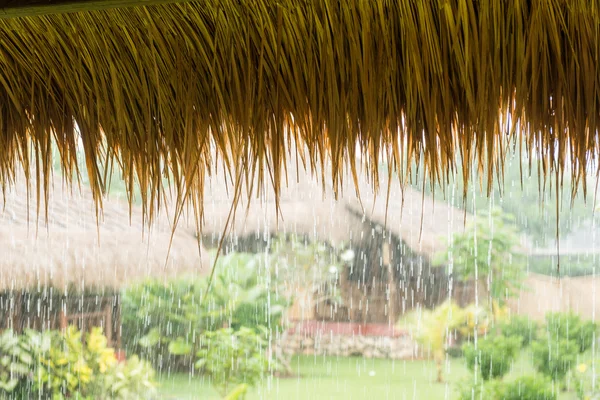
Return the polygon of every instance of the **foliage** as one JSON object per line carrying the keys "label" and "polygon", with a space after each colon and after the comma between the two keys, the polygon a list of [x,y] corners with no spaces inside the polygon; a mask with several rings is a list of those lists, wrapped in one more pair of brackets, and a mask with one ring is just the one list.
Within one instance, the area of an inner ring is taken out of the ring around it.
{"label": "foliage", "polygon": [[563,338],[548,340],[532,342],[533,359],[534,364],[539,372],[555,380],[562,380],[571,368],[576,362],[579,347],[577,343]]}
{"label": "foliage", "polygon": [[421,309],[408,315],[405,320],[398,323],[402,325],[406,324],[412,335],[424,348],[423,350],[430,353],[436,363],[438,375],[437,378],[440,383],[443,379],[442,374],[442,364],[452,335],[455,330],[464,323],[465,317],[462,309],[457,305],[449,300],[443,303],[433,310]]}
{"label": "foliage", "polygon": [[463,350],[468,368],[475,371],[479,371],[484,380],[488,380],[502,377],[508,373],[521,344],[521,339],[516,337],[507,337],[501,335],[497,336],[489,336],[478,341],[476,346],[470,343],[463,345]]}
{"label": "foliage", "polygon": [[[282,236],[274,239],[268,254],[231,253],[219,257],[210,291],[206,293],[208,278],[192,279],[180,279],[167,282],[150,281],[130,288],[123,292],[122,308],[123,336],[125,347],[149,356],[156,364],[165,359],[173,366],[181,368],[189,366],[199,345],[198,338],[205,330],[214,331],[225,326],[238,330],[244,327],[251,328],[258,332],[265,332],[261,327],[267,327],[265,338],[273,338],[281,325],[281,319],[292,300],[290,295],[296,286],[306,287],[318,294],[318,301],[342,302],[341,294],[337,286],[338,278],[344,266],[351,261],[347,250],[342,252],[343,245],[333,248],[317,243],[304,242],[294,236]],[[277,354],[279,365],[284,367],[287,363],[282,354]]]}
{"label": "foliage", "polygon": [[537,336],[538,324],[527,317],[523,316],[511,316],[509,320],[500,322],[497,328],[502,335],[509,337],[520,337],[522,346],[524,347],[528,346],[532,341],[536,340]]}
{"label": "foliage", "polygon": [[150,353],[154,361],[159,360],[161,355],[190,362],[198,347],[198,337],[206,330],[214,331],[227,325],[235,330],[247,327],[263,333],[262,325],[268,327],[267,335],[272,335],[274,330],[278,328],[282,316],[291,300],[283,294],[282,287],[264,260],[264,256],[239,253],[232,253],[220,257],[216,267],[216,274],[210,290],[207,294],[208,278],[174,280],[167,283],[152,281],[127,289],[123,295],[123,330],[126,347],[132,349],[144,349]]}
{"label": "foliage", "polygon": [[[490,199],[507,214],[515,216],[514,222],[519,229],[532,239],[534,245],[541,247],[548,246],[555,237],[556,218],[559,217],[559,232],[562,237],[580,228],[592,218],[598,219],[598,213],[592,213],[589,197],[587,203],[581,190],[572,197],[571,188],[571,178],[567,172],[563,178],[563,184],[560,188],[560,198],[570,202],[565,202],[558,216],[556,212],[556,188],[540,180],[535,169],[531,177],[527,159],[523,160],[522,170],[518,156],[508,158],[504,166],[503,185],[494,185],[491,196],[476,186],[465,201],[455,201],[451,205],[469,211],[490,209]],[[449,182],[444,182],[443,186],[434,185],[436,194],[453,187],[460,188],[464,187],[464,181],[460,173],[449,177]],[[433,191],[430,185],[423,186],[424,179],[421,175],[413,176],[413,185],[419,190],[424,189],[427,195],[431,195]],[[563,271],[568,272],[575,260],[569,260],[567,256],[561,256],[561,274],[563,270],[563,261],[567,260]],[[548,263],[546,268],[535,271],[548,274],[556,271],[556,265],[552,271],[552,265]],[[588,275],[592,269],[588,269]]]}
{"label": "foliage", "polygon": [[41,393],[52,393],[61,397],[69,397],[74,394],[83,395],[92,380],[93,371],[86,361],[80,332],[74,326],[69,327],[64,335],[53,335],[51,348],[47,354],[40,355],[40,364],[38,373],[39,379],[36,379],[34,386],[36,390]]}
{"label": "foliage", "polygon": [[459,400],[484,400],[557,400],[557,395],[548,379],[542,376],[522,376],[511,382],[502,382],[497,380],[473,382],[469,381],[461,383],[457,386]]}
{"label": "foliage", "polygon": [[338,287],[340,275],[349,269],[354,262],[354,251],[347,248],[345,243],[339,243],[332,245],[307,240],[295,235],[280,235],[274,239],[271,248],[272,253],[270,257],[271,269],[277,270],[280,278],[285,281],[309,289],[311,293],[316,294],[315,301],[319,303],[327,302],[342,305],[344,300]]}
{"label": "foliage", "polygon": [[221,329],[213,332],[209,331],[205,332],[200,340],[202,344],[197,354],[199,358],[196,365],[203,373],[210,377],[212,385],[224,396],[228,393],[231,386],[244,384],[250,386],[256,385],[266,372],[269,366],[269,361],[265,354],[266,348],[266,343],[261,335],[257,334],[254,330],[243,327],[236,331],[230,328]]}
{"label": "foliage", "polygon": [[113,373],[106,375],[102,391],[105,398],[128,399],[144,399],[155,391],[155,372],[151,365],[147,361],[141,360],[135,355],[127,359],[126,363],[118,363],[115,368]]}
{"label": "foliage", "polygon": [[475,334],[482,336],[487,334],[490,330],[493,324],[505,321],[507,318],[506,306],[500,306],[494,300],[491,307],[486,307],[474,304],[470,304],[463,309],[464,322],[457,328],[460,340],[472,341]]}
{"label": "foliage", "polygon": [[583,400],[596,400],[600,399],[600,388],[597,381],[597,376],[594,372],[598,368],[595,360],[589,363],[582,363],[572,370],[575,389],[578,399]]}
{"label": "foliage", "polygon": [[247,384],[240,384],[237,386],[230,392],[225,396],[224,400],[237,400],[244,399],[247,393],[249,388]]}
{"label": "foliage", "polygon": [[[573,277],[588,276],[594,274],[597,263],[595,254],[592,253],[588,254],[560,254],[560,277]],[[545,255],[529,255],[527,268],[529,272],[545,275],[557,276],[557,265],[556,252]]]}
{"label": "foliage", "polygon": [[140,353],[146,355],[156,364],[160,364],[159,360],[165,356],[165,361],[170,362],[168,348],[170,342],[169,337],[178,338],[184,338],[192,337],[204,327],[218,324],[222,319],[211,319],[202,312],[199,305],[207,285],[203,280],[195,280],[177,279],[166,283],[151,281],[131,287],[124,291],[122,297],[122,339],[125,349],[130,352]]}
{"label": "foliage", "polygon": [[582,321],[577,314],[571,312],[569,313],[548,313],[546,316],[546,327],[548,334],[551,338],[561,338],[567,340],[571,340],[576,342],[578,346],[578,351],[582,353],[591,348],[597,332],[597,324],[592,321]]}
{"label": "foliage", "polygon": [[473,400],[478,399],[493,400],[500,399],[501,386],[495,381],[491,381],[487,382],[479,380],[475,382],[469,380],[461,382],[457,385],[458,399],[461,400]]}
{"label": "foliage", "polygon": [[512,216],[503,214],[496,207],[489,215],[477,217],[467,228],[463,233],[456,234],[451,242],[448,250],[437,255],[434,263],[440,265],[449,265],[449,273],[461,280],[471,280],[477,278],[489,279],[489,287],[491,299],[503,304],[506,298],[515,295],[520,287],[520,282],[523,275],[524,257],[518,252],[520,233],[516,228]]}
{"label": "foliage", "polygon": [[463,351],[461,346],[459,346],[453,345],[455,346],[450,346],[446,348],[446,353],[448,357],[455,358],[462,358],[464,355]]}
{"label": "foliage", "polygon": [[500,399],[505,400],[557,400],[557,394],[548,380],[543,377],[537,376],[523,376],[512,382],[507,383],[502,386]]}
{"label": "foliage", "polygon": [[[118,364],[113,349],[107,347],[107,341],[100,328],[93,329],[83,342],[81,333],[74,327],[69,327],[64,334],[53,331],[39,332],[29,331],[22,335],[16,335],[9,331],[4,333],[0,340],[3,347],[2,354],[7,356],[12,362],[9,375],[4,374],[0,375],[0,394],[13,398],[36,397],[42,399],[50,398],[57,400],[71,398],[92,399],[145,399],[155,391],[154,370],[146,363],[142,363],[136,357],[129,359],[126,363]],[[26,364],[28,368],[27,374],[23,368]],[[2,357],[4,367],[6,357]]]}
{"label": "foliage", "polygon": [[[43,351],[48,351],[50,347],[50,338],[48,334],[41,334],[34,337],[40,340],[25,340],[17,335],[11,330],[6,330],[0,336],[0,394],[10,393],[17,397],[25,397],[25,394],[30,391],[31,374],[36,362],[35,356],[36,350]],[[28,334],[27,338],[34,336]]]}

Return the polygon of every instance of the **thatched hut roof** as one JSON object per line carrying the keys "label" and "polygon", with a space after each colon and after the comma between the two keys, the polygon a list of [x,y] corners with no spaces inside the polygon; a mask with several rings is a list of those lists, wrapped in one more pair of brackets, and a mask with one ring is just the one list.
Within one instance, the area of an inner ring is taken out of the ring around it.
{"label": "thatched hut roof", "polygon": [[397,179],[386,177],[381,178],[381,196],[376,196],[372,186],[367,183],[365,179],[359,180],[360,202],[358,197],[352,195],[348,200],[348,208],[358,215],[364,214],[370,220],[386,228],[405,242],[414,253],[432,255],[446,249],[453,234],[463,232],[472,218],[471,214],[450,205],[446,201],[436,200],[409,186],[402,187]]}
{"label": "thatched hut roof", "polygon": [[[265,191],[248,200],[242,197],[235,211],[234,217],[229,226],[228,236],[250,236],[263,237],[267,234],[289,234],[302,235],[314,240],[339,243],[350,239],[350,227],[356,225],[356,218],[349,215],[341,201],[335,201],[332,191],[320,186],[316,178],[303,171],[290,171],[290,178],[286,186],[282,189],[279,199],[279,210],[271,192]],[[210,235],[219,238],[222,234],[234,200],[233,188],[227,184],[222,174],[217,174],[207,180],[204,196],[204,221],[202,232],[204,236]]]}
{"label": "thatched hut roof", "polygon": [[[287,165],[290,178],[281,191],[278,214],[273,195],[267,192],[264,196],[248,203],[244,200],[238,206],[228,235],[245,237],[252,236],[262,240],[268,234],[293,234],[307,237],[312,240],[337,243],[355,241],[372,234],[368,224],[362,224],[363,219],[385,228],[407,244],[413,253],[430,256],[447,248],[449,235],[464,230],[466,222],[470,221],[471,215],[440,201],[436,201],[409,186],[401,188],[398,180],[392,178],[389,188],[389,202],[386,202],[388,178],[381,178],[384,189],[380,196],[375,196],[373,185],[368,183],[366,176],[357,176],[361,195],[360,200],[351,183],[351,177],[343,177],[347,183],[336,200],[332,187],[326,184],[324,189],[315,177]],[[227,186],[223,175],[217,175],[207,180],[205,196],[205,221],[202,234],[218,238],[222,235],[224,227],[231,210],[233,195],[231,188]],[[404,198],[404,205],[398,200]]]}
{"label": "thatched hut roof", "polygon": [[[85,3],[102,5],[99,10],[9,18],[37,13],[6,9],[0,27],[0,183],[11,183],[17,163],[28,169],[37,157],[46,175],[50,174],[50,137],[57,139],[63,168],[73,170],[77,138],[81,134],[93,194],[99,199],[105,182],[100,165],[110,165],[105,159],[117,159],[125,168],[125,178],[149,190],[143,204],[155,206],[164,173],[170,175],[181,200],[192,199],[202,202],[204,175],[214,163],[213,149],[232,175],[251,180],[245,173],[257,171],[259,182],[280,194],[289,150],[300,154],[311,167],[329,162],[331,167],[321,179],[339,187],[344,163],[362,165],[374,179],[382,152],[391,160],[403,179],[410,175],[404,167],[419,157],[431,179],[439,182],[456,168],[457,159],[478,160],[477,168],[488,169],[489,185],[502,165],[507,149],[516,143],[518,150],[536,155],[545,177],[572,165],[574,186],[585,184],[585,170],[597,159],[600,147],[600,64],[599,39],[600,8],[596,1],[547,0],[533,1],[484,0],[480,1],[288,0],[208,0],[110,9],[119,1],[99,0]],[[468,162],[459,172],[468,181],[473,167]],[[67,5],[55,10],[71,11],[83,8]],[[128,0],[127,5],[148,3],[144,0]]]}
{"label": "thatched hut roof", "polygon": [[58,182],[50,192],[47,224],[42,216],[39,221],[34,210],[28,210],[26,189],[23,184],[0,197],[0,203],[4,201],[4,209],[0,208],[0,290],[29,287],[51,286],[61,290],[71,286],[76,289],[109,287],[117,288],[130,283],[150,278],[162,279],[178,275],[191,274],[203,274],[209,272],[211,265],[206,250],[200,257],[194,233],[182,226],[178,227],[174,236],[171,251],[167,259],[171,231],[167,222],[162,218],[158,218],[151,228],[141,226],[141,209],[134,207],[130,224],[128,206],[117,201],[106,201],[97,227],[96,215],[89,191],[65,193]]}

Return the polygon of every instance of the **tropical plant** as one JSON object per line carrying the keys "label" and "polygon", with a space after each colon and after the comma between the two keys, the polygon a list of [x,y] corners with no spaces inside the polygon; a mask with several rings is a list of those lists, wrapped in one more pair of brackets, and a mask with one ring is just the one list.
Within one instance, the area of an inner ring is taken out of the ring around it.
{"label": "tropical plant", "polygon": [[453,334],[455,330],[463,324],[465,320],[463,310],[457,305],[449,300],[443,303],[433,310],[424,309],[420,309],[408,315],[405,320],[400,321],[398,325],[408,328],[412,335],[423,348],[423,352],[430,354],[436,364],[437,372],[437,382],[443,382],[443,362]]}
{"label": "tropical plant", "polygon": [[474,371],[479,371],[484,380],[500,378],[507,374],[510,369],[518,350],[521,345],[521,339],[517,337],[507,337],[501,336],[489,336],[478,341],[476,345],[470,343],[463,345],[463,350],[468,368]]}
{"label": "tropical plant", "polygon": [[290,302],[290,297],[282,292],[282,282],[262,254],[231,253],[223,256],[217,262],[217,271],[206,299],[208,307],[207,313],[210,318],[215,318],[224,322],[235,330],[245,327],[255,329],[258,333],[264,326],[269,328],[278,326],[281,318]]}
{"label": "tropical plant", "polygon": [[40,393],[52,393],[53,397],[66,398],[70,397],[75,394],[79,396],[83,396],[91,381],[94,372],[87,363],[84,351],[84,346],[81,339],[81,333],[75,326],[70,326],[66,331],[64,335],[54,334],[52,338],[52,344],[48,353],[40,355],[40,363],[37,375],[39,378],[35,380],[34,387],[36,391]]}
{"label": "tropical plant", "polygon": [[463,309],[464,319],[464,323],[459,326],[458,330],[461,340],[472,341],[475,335],[482,336],[489,332],[494,321],[497,323],[503,321],[507,318],[506,311],[506,307],[497,305],[490,307],[474,304],[470,304]]}
{"label": "tropical plant", "polygon": [[135,355],[127,359],[126,363],[117,363],[111,373],[106,375],[102,386],[100,390],[101,398],[112,399],[129,399],[133,400],[140,399],[147,399],[156,391],[155,372],[149,362],[140,359]]}
{"label": "tropical plant", "polygon": [[[6,330],[0,336],[0,395],[6,395],[10,393],[12,396],[26,398],[25,394],[30,391],[31,375],[36,362],[36,354],[39,352],[47,352],[50,348],[50,337],[48,333],[36,335],[35,340],[24,340],[24,338],[17,335],[11,330]],[[27,336],[33,338],[35,337],[31,334]]]}
{"label": "tropical plant", "polygon": [[[231,328],[226,328],[215,331],[208,331],[203,334],[201,340],[201,346],[197,353],[198,359],[195,366],[209,377],[213,385],[223,397],[228,394],[242,397],[245,392],[244,387],[239,385],[253,386],[257,384],[267,371],[269,367],[269,361],[266,355],[266,343],[262,335],[258,334],[253,330],[243,327],[236,331]],[[231,387],[235,387],[234,393],[230,393]]]}
{"label": "tropical plant", "polygon": [[532,342],[533,361],[538,371],[554,380],[562,380],[576,362],[579,348],[577,343],[563,338],[555,339]]}
{"label": "tropical plant", "polygon": [[434,260],[434,264],[448,266],[448,273],[460,280],[472,280],[478,278],[482,278],[489,281],[490,303],[492,307],[502,306],[507,298],[515,295],[520,287],[523,274],[524,258],[519,251],[519,239],[521,235],[515,226],[513,217],[503,213],[496,207],[488,215],[480,216],[474,219],[463,233],[456,234],[451,242],[448,250],[437,255]]}
{"label": "tropical plant", "polygon": [[[142,399],[152,395],[155,390],[154,371],[147,363],[140,363],[136,356],[121,364],[117,363],[113,349],[107,347],[107,340],[99,328],[92,330],[82,342],[82,333],[74,327],[70,327],[63,333],[52,331],[39,332],[29,331],[22,335],[15,335],[9,330],[0,337],[2,367],[0,367],[0,396],[17,399],[26,398],[34,398],[58,400],[71,398],[88,399]],[[5,364],[9,366],[6,374]]]}
{"label": "tropical plant", "polygon": [[578,346],[578,351],[582,353],[591,348],[597,332],[597,324],[592,321],[582,321],[580,317],[571,312],[569,313],[548,313],[546,316],[546,327],[549,337],[575,341]]}
{"label": "tropical plant", "polygon": [[123,295],[123,329],[127,347],[134,350],[141,349],[153,362],[165,357],[175,366],[186,367],[191,363],[199,345],[198,338],[205,330],[213,331],[226,326],[238,330],[244,327],[253,329],[270,337],[274,336],[274,331],[280,329],[280,320],[290,303],[290,298],[262,255],[255,255],[243,253],[232,253],[220,257],[216,267],[216,272],[209,291],[207,279],[179,279],[167,283],[152,281],[127,289]]}

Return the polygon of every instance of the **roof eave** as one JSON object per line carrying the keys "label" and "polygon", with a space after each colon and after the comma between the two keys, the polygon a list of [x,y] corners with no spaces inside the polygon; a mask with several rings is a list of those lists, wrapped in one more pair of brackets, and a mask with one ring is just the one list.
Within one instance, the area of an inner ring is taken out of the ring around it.
{"label": "roof eave", "polygon": [[44,15],[54,14],[104,10],[114,8],[123,8],[139,6],[147,6],[164,4],[188,2],[190,0],[42,0],[0,0],[0,19],[5,18],[15,18]]}

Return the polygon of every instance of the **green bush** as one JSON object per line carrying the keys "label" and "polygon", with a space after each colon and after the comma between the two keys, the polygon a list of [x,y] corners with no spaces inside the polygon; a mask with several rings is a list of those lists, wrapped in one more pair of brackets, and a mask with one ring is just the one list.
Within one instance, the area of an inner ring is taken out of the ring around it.
{"label": "green bush", "polygon": [[562,380],[571,368],[576,362],[579,348],[577,342],[563,339],[557,339],[559,340],[539,341],[532,343],[533,359],[535,365],[538,371],[547,376],[555,380]]}
{"label": "green bush", "polygon": [[454,358],[460,358],[464,356],[463,350],[461,346],[451,346],[446,349],[446,353],[449,357]]}
{"label": "green bush", "polygon": [[557,396],[556,391],[553,390],[552,385],[548,380],[538,376],[523,376],[512,382],[507,383],[502,386],[501,393],[501,400],[556,400]]}
{"label": "green bush", "polygon": [[469,381],[458,384],[458,400],[481,400],[479,399],[491,400],[502,399],[501,392],[501,384],[497,381],[480,381],[476,383]]}
{"label": "green bush", "polygon": [[236,331],[230,328],[209,332],[205,332],[201,339],[202,346],[197,354],[199,359],[195,366],[210,378],[212,386],[216,388],[222,396],[228,394],[233,386],[235,391],[246,386],[255,386],[267,371],[270,364],[265,353],[267,347],[263,337],[251,329],[243,328]]}
{"label": "green bush", "polygon": [[[54,331],[39,332],[29,331],[22,335],[15,335],[9,331],[4,333],[0,339],[2,350],[0,373],[0,397],[13,399],[34,398],[59,400],[72,398],[87,399],[146,399],[155,392],[154,372],[148,363],[141,362],[135,357],[122,364],[117,362],[113,349],[107,347],[107,340],[99,328],[91,331],[83,343],[80,331],[70,326],[64,334]],[[24,366],[29,368],[25,374]]]}
{"label": "green bush", "polygon": [[483,379],[488,380],[496,378],[500,378],[509,372],[513,361],[521,344],[520,338],[514,337],[507,337],[499,335],[500,336],[492,336],[479,340],[476,348],[472,343],[464,344],[463,349],[468,368],[472,370],[478,369]]}
{"label": "green bush", "polygon": [[597,329],[597,324],[591,321],[582,321],[580,317],[573,313],[548,313],[546,316],[546,328],[551,338],[559,339],[563,339],[576,342],[578,346],[578,352],[582,353],[591,348]]}
{"label": "green bush", "polygon": [[532,342],[536,340],[537,336],[538,324],[527,317],[519,316],[511,316],[509,321],[502,322],[497,326],[502,335],[509,337],[517,337],[521,338],[521,343],[523,347],[528,346]]}
{"label": "green bush", "polygon": [[262,326],[269,327],[272,331],[267,333],[274,336],[273,330],[279,329],[281,319],[291,300],[281,295],[282,291],[278,283],[269,273],[262,256],[240,253],[233,253],[220,258],[210,290],[207,295],[208,278],[192,279],[179,279],[168,282],[150,281],[130,288],[124,291],[122,297],[122,319],[124,347],[131,352],[140,353],[158,366],[166,361],[170,366],[179,369],[188,368],[193,362],[193,358],[198,346],[197,338],[206,330],[213,331],[226,326],[238,330],[243,326],[263,333]]}
{"label": "green bush", "polygon": [[461,400],[521,400],[557,400],[556,391],[553,391],[552,385],[547,378],[539,376],[523,376],[511,382],[501,382],[496,380],[486,381],[480,381],[477,383],[463,383],[458,386],[458,399]]}
{"label": "green bush", "polygon": [[155,380],[155,371],[147,361],[141,360],[135,355],[127,359],[126,363],[117,363],[112,373],[106,375],[101,390],[102,398],[111,399],[144,399],[149,397],[155,390],[156,385]]}
{"label": "green bush", "polygon": [[15,398],[26,398],[26,395],[30,390],[31,383],[30,376],[35,364],[35,348],[37,347],[44,351],[48,351],[50,347],[50,342],[48,334],[43,335],[39,335],[39,346],[14,334],[12,330],[6,330],[0,336],[0,395],[10,394]]}

